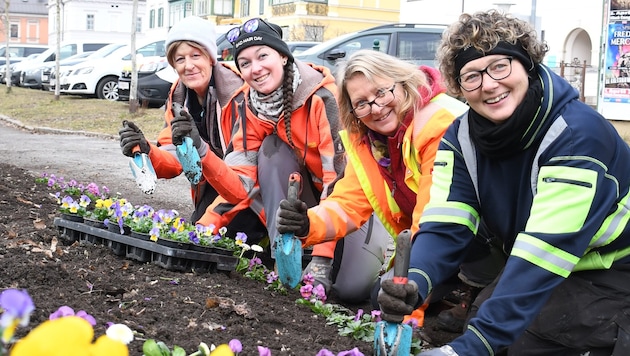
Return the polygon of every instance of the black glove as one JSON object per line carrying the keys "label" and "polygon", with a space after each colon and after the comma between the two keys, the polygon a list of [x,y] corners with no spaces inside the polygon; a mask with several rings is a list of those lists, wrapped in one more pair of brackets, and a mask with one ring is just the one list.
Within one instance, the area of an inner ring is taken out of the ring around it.
{"label": "black glove", "polygon": [[182,144],[184,137],[188,136],[193,140],[193,144],[198,151],[200,157],[204,157],[207,152],[207,145],[201,138],[196,124],[190,114],[183,108],[179,113],[175,113],[176,115],[171,122],[172,138],[173,144],[178,145]]}
{"label": "black glove", "polygon": [[411,314],[416,307],[419,297],[418,288],[415,282],[411,281],[404,284],[396,284],[393,280],[389,279],[381,282],[381,288],[379,291],[377,298],[381,311],[381,315],[382,319],[391,322],[399,323],[403,321],[404,316]]}
{"label": "black glove", "polygon": [[120,141],[120,145],[122,149],[122,153],[126,156],[131,157],[135,156],[133,151],[134,147],[139,146],[140,148],[140,152],[143,153],[148,154],[150,150],[150,146],[148,142],[144,136],[142,132],[133,122],[129,121],[123,122],[123,127],[119,131]]}
{"label": "black glove", "polygon": [[288,233],[292,233],[299,237],[303,237],[309,234],[310,222],[307,213],[307,204],[298,199],[293,204],[284,198],[280,203],[277,218],[277,229],[280,234]]}

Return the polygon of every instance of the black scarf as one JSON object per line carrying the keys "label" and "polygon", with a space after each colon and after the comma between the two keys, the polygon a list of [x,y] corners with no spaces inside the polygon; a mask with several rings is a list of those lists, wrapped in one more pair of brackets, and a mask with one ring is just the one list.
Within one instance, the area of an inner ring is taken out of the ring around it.
{"label": "black scarf", "polygon": [[533,136],[538,132],[538,129],[544,119],[543,115],[540,111],[543,89],[538,76],[535,76],[531,83],[523,101],[515,110],[511,117],[498,125],[483,117],[471,108],[468,115],[469,119],[469,130],[472,141],[482,154],[492,158],[505,158],[523,150],[533,143]]}

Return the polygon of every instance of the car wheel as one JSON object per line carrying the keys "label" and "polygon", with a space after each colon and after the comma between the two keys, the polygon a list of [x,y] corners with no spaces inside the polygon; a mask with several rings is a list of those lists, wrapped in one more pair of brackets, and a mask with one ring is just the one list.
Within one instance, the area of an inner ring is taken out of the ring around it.
{"label": "car wheel", "polygon": [[96,94],[99,99],[104,99],[112,101],[118,101],[118,94],[117,90],[118,82],[118,77],[110,76],[101,79],[97,85]]}

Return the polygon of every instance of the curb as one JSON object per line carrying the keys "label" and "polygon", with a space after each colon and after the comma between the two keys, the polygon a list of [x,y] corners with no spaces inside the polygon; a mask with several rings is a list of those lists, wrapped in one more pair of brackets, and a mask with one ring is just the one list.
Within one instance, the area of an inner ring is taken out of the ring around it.
{"label": "curb", "polygon": [[77,131],[58,129],[46,127],[36,127],[27,125],[18,120],[12,119],[9,117],[0,114],[0,121],[8,125],[9,126],[28,131],[32,133],[45,134],[70,135],[79,135],[109,140],[118,140],[118,136],[114,135],[98,133],[86,131]]}

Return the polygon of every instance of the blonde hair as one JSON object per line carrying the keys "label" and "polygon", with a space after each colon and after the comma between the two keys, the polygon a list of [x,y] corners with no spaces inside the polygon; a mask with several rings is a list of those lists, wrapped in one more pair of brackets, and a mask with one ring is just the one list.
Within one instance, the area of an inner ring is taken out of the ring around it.
{"label": "blonde hair", "polygon": [[175,55],[176,51],[182,44],[186,44],[202,52],[203,55],[212,61],[212,58],[206,48],[200,44],[194,41],[186,40],[181,40],[179,41],[175,41],[171,43],[167,49],[166,57],[169,64],[173,67],[175,66]]}
{"label": "blonde hair", "polygon": [[518,43],[527,53],[535,65],[541,63],[548,49],[546,44],[538,39],[535,29],[527,22],[510,16],[493,9],[486,12],[477,12],[472,15],[465,13],[460,16],[458,21],[450,25],[444,33],[436,55],[440,71],[450,93],[461,96],[462,92],[457,79],[459,73],[455,73],[455,59],[462,49],[471,47],[485,53],[494,49],[499,42],[506,42],[514,45]]}
{"label": "blonde hair", "polygon": [[[401,102],[401,108],[400,113],[405,113],[411,109],[416,109],[426,103],[417,104],[422,100],[419,89],[431,93],[431,85],[425,73],[419,69],[416,65],[378,51],[370,50],[359,50],[353,54],[345,61],[340,63],[337,74],[337,85],[339,89],[338,98],[338,103],[342,125],[352,134],[358,134],[358,140],[367,133],[367,127],[350,111],[353,109],[347,87],[347,81],[358,75],[363,75],[370,83],[375,83],[376,79],[392,79],[396,84],[400,85],[405,93],[404,98],[398,98]],[[399,121],[404,117],[398,117]]]}

